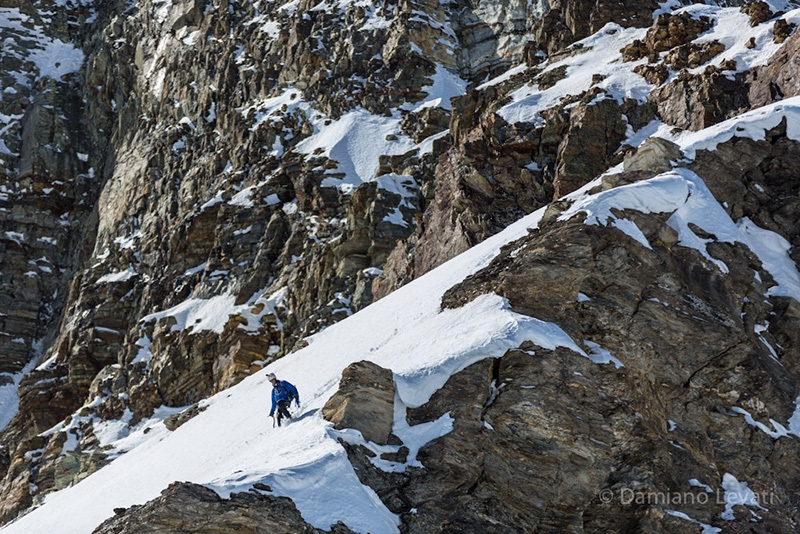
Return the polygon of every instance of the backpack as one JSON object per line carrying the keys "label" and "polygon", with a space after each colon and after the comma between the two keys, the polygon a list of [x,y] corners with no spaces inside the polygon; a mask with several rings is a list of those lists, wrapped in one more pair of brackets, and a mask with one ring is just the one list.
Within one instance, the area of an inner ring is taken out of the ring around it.
{"label": "backpack", "polygon": [[290,403],[294,400],[295,395],[291,390],[284,385],[284,382],[279,380],[277,386],[279,390],[278,395],[278,400],[282,400],[285,396],[286,400]]}

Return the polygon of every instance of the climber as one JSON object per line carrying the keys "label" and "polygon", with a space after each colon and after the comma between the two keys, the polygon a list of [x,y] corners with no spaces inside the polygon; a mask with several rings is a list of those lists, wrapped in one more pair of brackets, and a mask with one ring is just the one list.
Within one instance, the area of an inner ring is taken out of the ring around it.
{"label": "climber", "polygon": [[274,418],[274,414],[277,406],[278,417],[277,418],[277,424],[280,428],[282,418],[292,419],[288,409],[293,399],[299,408],[299,394],[295,386],[286,381],[278,380],[274,373],[269,373],[268,378],[273,387],[272,394],[272,407],[269,415]]}

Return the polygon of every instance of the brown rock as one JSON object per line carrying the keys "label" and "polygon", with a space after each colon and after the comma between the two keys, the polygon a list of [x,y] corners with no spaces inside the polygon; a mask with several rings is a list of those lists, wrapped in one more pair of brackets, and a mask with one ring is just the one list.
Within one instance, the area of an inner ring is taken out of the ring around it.
{"label": "brown rock", "polygon": [[779,44],[784,42],[794,31],[797,26],[794,22],[788,22],[784,19],[779,19],[775,21],[773,29],[773,38],[774,42]]}
{"label": "brown rock", "polygon": [[791,255],[797,261],[797,249],[800,245],[800,219],[796,214],[800,208],[796,195],[800,192],[797,182],[793,179],[794,173],[799,172],[800,144],[786,137],[786,123],[781,123],[773,130],[768,132],[765,141],[755,141],[745,138],[735,138],[718,146],[717,151],[700,151],[691,166],[704,180],[714,195],[727,203],[727,210],[735,221],[747,216],[761,227],[774,231],[782,235],[792,244]]}
{"label": "brown rock", "polygon": [[649,55],[649,49],[642,40],[636,39],[630,44],[626,46],[620,51],[624,62],[629,62],[638,60]]}
{"label": "brown rock", "polygon": [[685,69],[694,69],[706,63],[716,56],[725,51],[725,46],[717,40],[704,42],[700,46],[693,43],[682,45],[672,49],[664,58],[664,63],[676,70]]}
{"label": "brown rock", "polygon": [[751,1],[742,6],[741,11],[750,16],[750,25],[754,27],[772,18],[774,16],[768,3],[758,0],[760,1]]}
{"label": "brown rock", "polygon": [[733,80],[711,68],[700,74],[693,74],[683,71],[670,83],[657,88],[651,94],[648,100],[658,107],[659,114],[666,123],[685,129],[698,130],[720,122],[748,108],[747,89],[740,81]]}
{"label": "brown rock", "polygon": [[395,391],[392,372],[366,360],[349,365],[343,372],[339,389],[326,403],[323,409],[323,416],[338,429],[352,428],[360,431],[365,440],[382,445],[386,445],[392,432],[394,417],[394,401]]}
{"label": "brown rock", "polygon": [[651,24],[653,12],[656,8],[656,3],[647,0],[622,3],[604,3],[593,5],[571,0],[557,5],[542,5],[545,12],[534,24],[531,33],[540,49],[551,55],[562,50],[572,43],[600,30],[609,22],[617,22],[626,27],[645,27]]}
{"label": "brown rock", "polygon": [[206,408],[206,406],[200,406],[196,404],[176,414],[173,414],[164,419],[164,425],[168,430],[173,431],[197,415],[203,412]]}
{"label": "brown rock", "polygon": [[54,484],[53,489],[57,491],[61,490],[73,485],[109,463],[104,454],[98,451],[88,453],[69,451],[64,454],[57,457],[54,463]]}
{"label": "brown rock", "polygon": [[647,82],[657,86],[665,82],[669,76],[669,71],[663,63],[652,65],[650,64],[637,66],[633,71],[644,77]]}
{"label": "brown rock", "polygon": [[565,65],[557,68],[549,70],[536,77],[535,80],[538,84],[538,90],[543,91],[552,87],[562,80],[566,78],[567,68]]}
{"label": "brown rock", "polygon": [[599,94],[596,99],[587,98],[571,110],[569,130],[558,148],[558,164],[553,184],[555,198],[559,198],[579,188],[607,168],[609,161],[626,137],[628,122],[624,119],[621,106],[614,99],[605,99]]}
{"label": "brown rock", "polygon": [[707,17],[693,18],[688,14],[684,12],[677,15],[665,13],[658,16],[648,31],[644,41],[649,51],[657,53],[666,51],[678,46],[686,44],[693,40],[701,33],[711,28],[712,22]]}
{"label": "brown rock", "polygon": [[772,57],[767,65],[753,69],[748,75],[749,89],[749,98],[752,107],[759,107],[786,98],[800,94],[800,68],[795,60],[800,46],[800,35],[796,32],[787,38],[777,53]]}
{"label": "brown rock", "polygon": [[[644,40],[635,40],[621,50],[624,62],[635,61],[645,57],[650,58],[650,63],[657,63],[661,52],[670,51],[664,62],[677,70],[691,65],[691,69],[706,62],[723,51],[725,46],[717,42],[708,42],[698,46],[690,42],[702,32],[711,28],[711,22],[706,16],[695,19],[686,13],[675,15],[665,13],[658,16],[648,31]],[[652,79],[661,79],[661,73]],[[658,83],[663,83],[665,78]],[[645,73],[645,67],[641,67]]]}
{"label": "brown rock", "polygon": [[[442,302],[445,307],[457,306],[488,291],[504,296],[517,312],[557,323],[578,343],[590,338],[624,362],[624,368],[594,364],[585,357],[563,349],[554,352],[529,345],[501,356],[495,376],[500,394],[479,416],[488,425],[476,436],[455,431],[425,448],[420,460],[429,468],[423,493],[416,495],[413,477],[409,483],[410,504],[418,513],[403,517],[416,527],[450,521],[465,531],[489,516],[511,529],[513,525],[531,531],[544,525],[561,531],[579,525],[585,531],[621,531],[626,524],[661,532],[682,532],[686,525],[672,522],[659,505],[646,501],[632,508],[622,502],[624,492],[658,493],[693,490],[688,480],[696,478],[718,488],[724,473],[748,472],[749,485],[773,492],[775,506],[764,520],[764,531],[787,529],[793,513],[787,498],[799,474],[796,464],[783,456],[784,447],[798,448],[796,440],[770,438],[724,408],[744,405],[765,420],[785,421],[792,415],[796,393],[794,333],[774,329],[770,334],[782,338],[780,364],[764,351],[762,341],[751,326],[784,306],[784,302],[764,302],[765,285],[752,274],[769,279],[747,247],[713,243],[708,251],[731,267],[725,276],[705,266],[696,252],[659,237],[668,215],[628,213],[623,215],[634,221],[654,247],[649,250],[610,227],[585,225],[580,219],[540,224],[540,229],[506,248],[490,267],[447,292]],[[741,170],[769,154],[769,143],[786,149],[779,132],[771,133],[769,142],[731,141],[718,166],[744,142],[745,158],[728,163],[729,173],[710,180],[720,201],[734,201],[742,194],[737,184]],[[480,439],[482,471],[470,484],[452,487],[446,456],[470,449]],[[720,526],[721,504],[682,502],[684,513],[705,523]],[[440,493],[451,497],[437,502],[429,497],[435,469],[442,469]],[[749,520],[749,514],[737,512],[737,525]],[[604,505],[598,497],[605,488],[611,501]],[[780,312],[790,330],[792,312]],[[714,172],[711,165],[697,168],[704,176]],[[531,495],[541,506],[527,506]],[[578,302],[579,291],[589,299]],[[665,422],[679,421],[674,429]],[[456,505],[459,513],[447,515]]]}

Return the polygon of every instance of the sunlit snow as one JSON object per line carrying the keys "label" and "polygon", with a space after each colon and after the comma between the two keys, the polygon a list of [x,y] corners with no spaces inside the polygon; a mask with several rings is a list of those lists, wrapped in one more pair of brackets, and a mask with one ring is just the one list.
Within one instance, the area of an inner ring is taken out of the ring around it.
{"label": "sunlit snow", "polygon": [[432,76],[433,84],[422,88],[428,95],[422,102],[405,104],[402,108],[416,112],[428,107],[439,107],[449,110],[453,108],[449,99],[463,95],[466,91],[468,83],[454,73],[437,63],[435,74]]}
{"label": "sunlit snow", "polygon": [[746,482],[740,482],[736,477],[729,473],[725,473],[723,476],[722,486],[724,490],[724,501],[726,505],[724,511],[721,515],[721,518],[730,521],[735,519],[733,506],[745,506],[767,511],[758,501],[758,497],[748,486]]}
{"label": "sunlit snow", "polygon": [[16,374],[4,373],[0,374],[0,381],[2,381],[0,388],[0,431],[6,428],[13,418],[18,413],[19,405],[19,401],[17,389],[22,378],[36,366],[36,362],[30,362],[23,370]]}
{"label": "sunlit snow", "polygon": [[327,178],[321,182],[323,186],[357,185],[374,179],[379,166],[379,155],[398,155],[407,152],[417,145],[400,131],[401,116],[385,117],[374,115],[363,109],[356,109],[345,114],[339,119],[321,128],[317,125],[317,132],[297,145],[296,150],[301,153],[322,155],[338,163],[335,172],[344,176]]}
{"label": "sunlit snow", "polygon": [[610,97],[620,99],[627,97],[642,101],[646,99],[653,87],[632,70],[637,63],[623,63],[619,50],[634,40],[643,38],[647,29],[625,28],[610,22],[596,34],[574,45],[575,55],[552,63],[545,68],[545,72],[561,67],[567,67],[566,76],[551,87],[540,91],[537,84],[528,84],[511,94],[512,101],[497,113],[510,123],[519,122],[529,122],[543,126],[544,120],[539,113],[556,105],[566,95],[577,95],[589,89],[594,83],[595,75],[601,75],[605,78],[595,85],[606,90]]}

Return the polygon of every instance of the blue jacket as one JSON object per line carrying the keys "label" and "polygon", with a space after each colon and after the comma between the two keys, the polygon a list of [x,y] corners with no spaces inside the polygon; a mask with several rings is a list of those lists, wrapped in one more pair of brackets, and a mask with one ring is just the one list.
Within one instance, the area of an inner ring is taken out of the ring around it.
{"label": "blue jacket", "polygon": [[295,386],[286,381],[277,380],[275,385],[273,386],[272,395],[272,403],[271,410],[269,415],[272,416],[276,409],[277,403],[280,401],[286,401],[290,402],[293,398],[299,407],[299,394]]}

